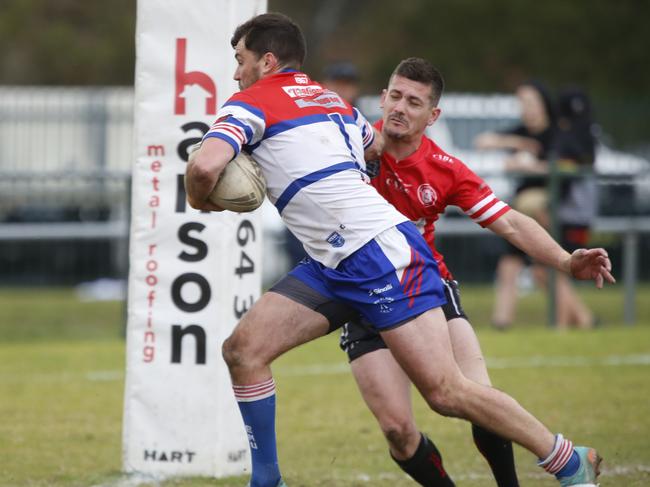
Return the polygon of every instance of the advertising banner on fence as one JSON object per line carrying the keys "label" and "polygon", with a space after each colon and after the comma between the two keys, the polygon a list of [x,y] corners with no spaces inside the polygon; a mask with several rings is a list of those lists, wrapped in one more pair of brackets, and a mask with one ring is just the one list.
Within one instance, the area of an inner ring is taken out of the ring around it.
{"label": "advertising banner on fence", "polygon": [[198,475],[223,476],[243,473],[250,463],[247,440],[221,353],[221,344],[243,314],[261,294],[261,230],[259,214],[201,213],[187,206],[183,180],[189,147],[200,140],[213,122],[218,108],[238,87],[232,77],[236,66],[229,40],[236,26],[266,9],[266,0],[195,0],[186,3],[173,0],[138,0],[137,12],[135,102],[135,161],[133,177],[127,336],[127,366],[124,409],[123,470],[153,475]]}

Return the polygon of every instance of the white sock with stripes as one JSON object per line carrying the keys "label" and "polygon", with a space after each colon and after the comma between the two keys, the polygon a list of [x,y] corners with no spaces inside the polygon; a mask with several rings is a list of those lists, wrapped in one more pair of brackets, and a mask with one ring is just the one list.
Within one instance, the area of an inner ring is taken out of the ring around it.
{"label": "white sock with stripes", "polygon": [[556,437],[555,445],[551,453],[544,459],[540,459],[538,465],[545,469],[550,474],[557,475],[570,461],[574,451],[572,442],[570,440],[566,439],[559,433]]}

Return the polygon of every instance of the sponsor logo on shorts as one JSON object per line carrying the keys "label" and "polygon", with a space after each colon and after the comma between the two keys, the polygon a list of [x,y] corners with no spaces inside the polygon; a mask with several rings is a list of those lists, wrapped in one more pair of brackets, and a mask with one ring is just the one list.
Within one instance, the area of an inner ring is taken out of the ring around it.
{"label": "sponsor logo on shorts", "polygon": [[383,287],[381,288],[376,288],[369,291],[368,292],[368,296],[378,295],[390,290],[393,289],[393,286],[390,282]]}
{"label": "sponsor logo on shorts", "polygon": [[374,305],[378,305],[380,313],[389,313],[393,311],[393,308],[389,304],[395,301],[393,297],[382,295],[385,293],[393,289],[392,283],[388,283],[384,286],[379,288],[372,289],[367,292],[369,297],[377,296],[378,298],[371,302]]}
{"label": "sponsor logo on shorts", "polygon": [[390,297],[383,296],[378,299],[374,301],[373,300],[373,304],[378,305],[380,313],[389,313],[393,311],[393,309],[390,305],[394,300],[394,299]]}
{"label": "sponsor logo on shorts", "polygon": [[342,236],[337,232],[333,232],[327,237],[326,241],[331,245],[336,248],[342,247],[344,245],[345,241],[344,237]]}

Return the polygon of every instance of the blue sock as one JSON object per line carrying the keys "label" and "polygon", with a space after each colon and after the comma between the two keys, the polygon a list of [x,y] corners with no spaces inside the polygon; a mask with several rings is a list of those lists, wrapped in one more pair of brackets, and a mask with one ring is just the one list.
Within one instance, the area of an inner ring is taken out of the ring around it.
{"label": "blue sock", "polygon": [[556,473],[556,478],[560,478],[569,477],[575,474],[578,470],[580,466],[580,458],[577,452],[574,449],[569,460],[566,464],[561,470]]}
{"label": "blue sock", "polygon": [[248,437],[251,454],[252,466],[252,473],[250,483],[250,487],[275,487],[281,479],[277,455],[275,428],[275,386],[272,378],[262,383],[246,386],[233,386]]}

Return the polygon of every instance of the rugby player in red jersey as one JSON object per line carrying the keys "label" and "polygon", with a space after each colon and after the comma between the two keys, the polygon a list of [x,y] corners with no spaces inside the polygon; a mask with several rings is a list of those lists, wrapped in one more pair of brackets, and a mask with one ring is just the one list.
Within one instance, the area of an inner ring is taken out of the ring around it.
{"label": "rugby player in red jersey", "polygon": [[[443,90],[443,77],[429,62],[418,58],[408,58],[398,65],[382,95],[383,118],[374,125],[384,136],[384,151],[380,160],[366,163],[372,186],[399,210],[417,224],[436,259],[448,303],[443,306],[455,359],[465,377],[481,384],[491,385],[488,373],[478,340],[461,306],[458,285],[435,246],[434,227],[436,221],[449,205],[457,206],[475,222],[501,236],[527,253],[536,260],[571,274],[572,264],[581,259],[585,249],[569,255],[532,219],[514,210],[496,197],[488,185],[461,161],[445,152],[423,133],[442,113],[437,105]],[[423,486],[452,486],[452,482],[442,466],[440,454],[431,440],[418,431],[414,421],[410,399],[410,381],[377,332],[362,320],[345,324],[341,339],[341,347],[347,352],[355,378],[364,399],[376,418],[388,442],[391,456],[402,469]],[[514,487],[519,486],[515,468],[511,442],[476,424],[472,424],[473,441],[489,463],[498,487]],[[545,465],[552,464],[551,472],[556,474],[562,467],[551,459]],[[563,461],[571,459],[568,448]],[[559,449],[563,441],[558,434]]]}

